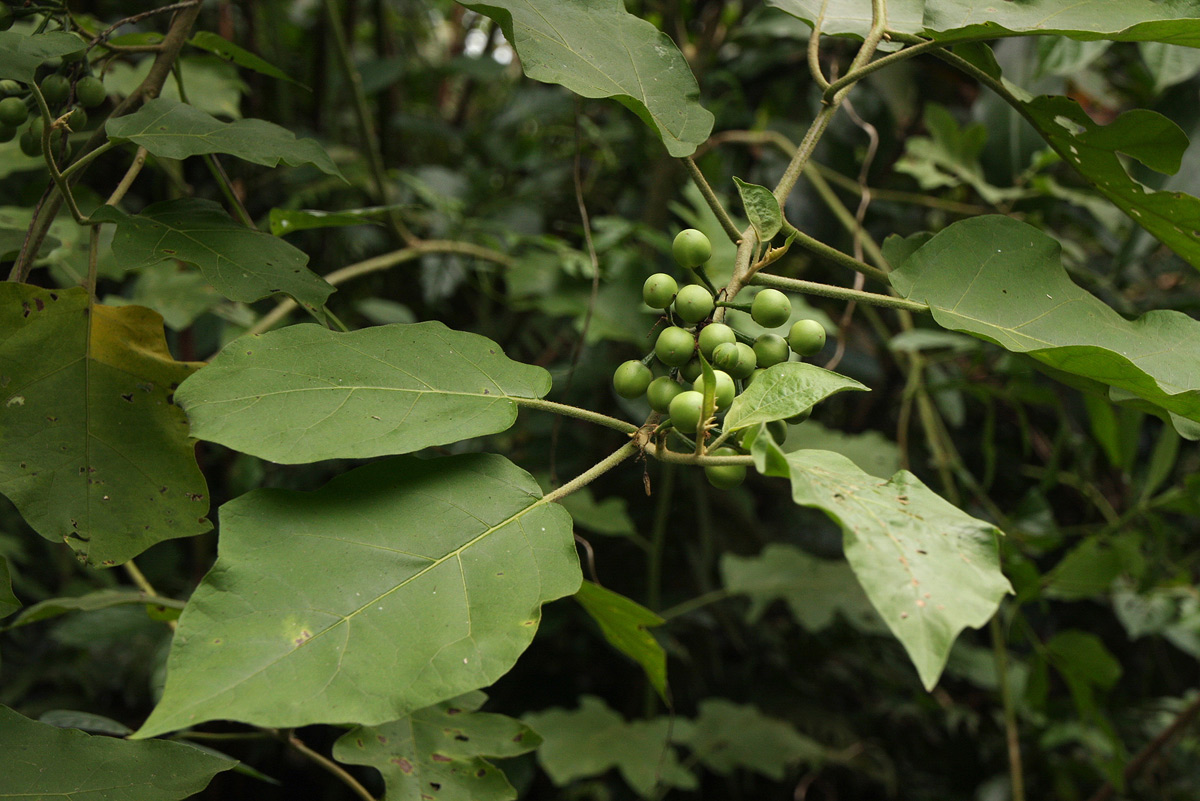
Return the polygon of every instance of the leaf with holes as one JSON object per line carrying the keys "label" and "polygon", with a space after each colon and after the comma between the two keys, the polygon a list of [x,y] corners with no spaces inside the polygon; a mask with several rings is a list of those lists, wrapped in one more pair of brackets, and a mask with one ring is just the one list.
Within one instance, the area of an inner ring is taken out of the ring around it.
{"label": "leaf with holes", "polygon": [[191,419],[193,436],[277,462],[300,463],[332,458],[359,458],[408,452],[505,430],[516,420],[517,398],[540,398],[550,390],[550,376],[544,369],[509,360],[496,343],[479,335],[455,331],[436,321],[413,324],[391,324],[341,334],[309,323],[236,340],[178,390],[177,397]]}
{"label": "leaf with holes", "polygon": [[591,582],[585,580],[574,597],[596,623],[609,644],[639,664],[642,668],[651,684],[662,699],[669,704],[666,685],[667,679],[666,655],[664,649],[647,629],[663,625],[666,621],[657,614],[626,597]]}
{"label": "leaf with holes", "polygon": [[160,96],[147,103],[134,113],[107,121],[105,130],[111,140],[131,142],[160,157],[178,159],[207,154],[228,154],[259,165],[274,167],[281,162],[291,166],[310,164],[328,174],[345,179],[318,141],[307,138],[297,139],[293,133],[278,125],[257,119],[244,119],[226,123],[188,104]]}
{"label": "leaf with holes", "polygon": [[4,772],[0,776],[0,799],[85,799],[89,801],[171,801],[190,797],[204,789],[216,774],[234,767],[237,760],[211,755],[188,745],[166,741],[132,742],[114,737],[89,735],[75,729],[66,729],[30,720],[6,707],[0,705],[0,753],[4,754]]}
{"label": "leaf with holes", "polygon": [[507,672],[534,637],[543,603],[574,593],[582,582],[568,513],[544,500],[534,479],[498,455],[474,454],[427,460],[404,457],[375,462],[341,475],[314,493],[258,489],[222,506],[219,558],[190,599],[177,624],[163,697],[137,736],[148,737],[217,718],[275,727],[354,721],[368,726],[384,723],[489,684]]}
{"label": "leaf with holes", "polygon": [[70,544],[80,558],[97,567],[122,563],[162,540],[196,535],[209,530],[207,487],[197,466],[184,413],[172,403],[172,392],[197,366],[173,360],[167,348],[161,316],[145,308],[91,305],[84,289],[46,290],[14,282],[0,284],[0,491],[15,504],[27,522],[46,539]]}
{"label": "leaf with holes", "polygon": [[929,304],[934,318],[944,328],[971,334],[1014,352],[1024,353],[1055,370],[1112,387],[1190,421],[1200,421],[1200,322],[1179,311],[1155,309],[1130,322],[1070,280],[1061,264],[1061,245],[1036,227],[1002,216],[983,216],[960,221],[941,231],[908,257],[892,275],[893,286],[906,297]]}
{"label": "leaf with holes", "polygon": [[1011,586],[1000,570],[997,538],[1000,533],[994,526],[967,515],[931,491],[912,474],[902,470],[887,481],[869,475],[844,456],[826,451],[805,450],[784,454],[766,433],[756,438],[751,449],[759,472],[790,478],[794,503],[821,510],[842,527],[845,556],[872,605],[909,654],[927,690],[936,684],[955,638],[964,627],[978,628],[988,621]]}
{"label": "leaf with holes", "polygon": [[734,431],[800,414],[831,395],[848,390],[869,391],[868,387],[855,380],[811,364],[800,362],[785,362],[772,366],[761,373],[745,391],[735,398],[725,419],[724,430]]}
{"label": "leaf with holes", "polygon": [[487,696],[477,691],[415,712],[403,719],[376,726],[354,728],[338,739],[333,746],[333,757],[343,763],[376,767],[384,777],[387,801],[420,801],[431,798],[447,801],[508,801],[517,798],[517,793],[502,772],[486,758],[510,758],[535,750],[542,738],[520,721],[503,715],[478,712]]}
{"label": "leaf with holes", "polygon": [[518,53],[524,73],[534,80],[562,85],[580,95],[591,98],[612,97],[631,109],[660,136],[669,153],[677,158],[692,154],[711,132],[714,116],[698,103],[699,88],[687,62],[670,37],[649,23],[627,12],[620,0],[579,0],[567,3],[547,3],[534,0],[490,0],[462,4],[495,20]]}
{"label": "leaf with holes", "polygon": [[77,35],[59,31],[35,34],[28,34],[11,31],[1,31],[0,36],[0,79],[9,79],[27,83],[35,82],[37,68],[50,59],[81,51],[85,45]]}
{"label": "leaf with holes", "polygon": [[101,206],[91,218],[117,223],[112,249],[124,270],[144,269],[167,260],[177,260],[196,265],[216,290],[231,300],[250,302],[278,293],[286,293],[323,320],[322,307],[335,288],[307,268],[308,255],[276,237],[246,227],[231,219],[219,204],[204,199],[186,198],[152,204],[136,215],[128,215],[112,206]]}

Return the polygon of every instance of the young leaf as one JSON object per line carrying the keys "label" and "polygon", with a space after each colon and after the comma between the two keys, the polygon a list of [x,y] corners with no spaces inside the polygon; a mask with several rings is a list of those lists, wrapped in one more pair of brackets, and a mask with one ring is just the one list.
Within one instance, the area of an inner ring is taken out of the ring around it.
{"label": "young leaf", "polygon": [[255,119],[243,119],[227,124],[191,105],[167,98],[159,97],[147,103],[134,113],[107,121],[106,128],[109,138],[115,141],[129,141],[160,157],[178,159],[204,154],[225,153],[256,164],[274,168],[281,162],[291,166],[310,164],[330,175],[343,178],[340,171],[317,141],[309,138],[297,139],[293,133],[275,124]]}
{"label": "young leaf", "polygon": [[508,758],[529,752],[540,744],[542,738],[520,721],[503,715],[477,712],[487,698],[481,691],[472,693],[417,711],[404,718],[377,726],[354,728],[338,739],[333,746],[333,757],[339,762],[376,767],[384,777],[387,801],[418,801],[423,798],[465,801],[509,801],[517,798],[517,793],[502,772],[485,758]]}
{"label": "young leaf", "polygon": [[46,539],[70,544],[80,558],[95,566],[118,565],[162,540],[196,535],[209,530],[207,488],[196,462],[183,413],[170,399],[175,388],[196,366],[175,361],[168,351],[160,315],[136,305],[115,308],[91,304],[85,289],[46,290],[24,284],[4,283],[0,285],[0,469],[0,491],[15,503],[28,523]]}
{"label": "young leaf", "polygon": [[237,65],[274,78],[287,81],[302,87],[304,86],[267,61],[219,35],[209,31],[198,31],[187,42],[193,46],[214,54],[227,61],[231,61]]}
{"label": "young leaf", "polygon": [[278,293],[286,293],[323,320],[322,307],[335,288],[307,268],[308,255],[274,236],[248,228],[234,220],[216,202],[195,198],[185,198],[152,204],[136,215],[128,215],[113,206],[101,206],[92,218],[117,223],[117,230],[112,243],[114,254],[126,270],[144,269],[164,261],[177,260],[195,264],[217,291],[231,300],[250,302]]}
{"label": "young leaf", "polygon": [[59,31],[35,34],[28,34],[11,31],[2,31],[0,35],[0,79],[9,79],[27,83],[34,83],[38,67],[49,59],[81,51],[85,45],[77,35]]}
{"label": "young leaf", "polygon": [[1072,282],[1062,267],[1059,242],[1030,225],[1002,216],[981,216],[954,223],[928,241],[891,274],[893,286],[907,297],[929,303],[934,319],[943,327],[972,334],[1014,352],[1025,353],[1056,370],[1112,386],[1192,421],[1200,421],[1200,321],[1173,310],[1154,310],[1131,322]]}
{"label": "young leaf", "polygon": [[754,229],[761,243],[769,243],[782,227],[782,212],[774,195],[768,188],[754,184],[746,183],[734,175],[733,180],[737,186],[747,217]]}
{"label": "young leaf", "polygon": [[539,3],[534,0],[490,0],[462,4],[495,20],[520,57],[522,68],[527,76],[535,80],[562,85],[577,94],[591,98],[612,97],[631,109],[658,134],[672,157],[690,156],[710,134],[715,117],[698,103],[699,88],[687,62],[670,37],[649,23],[627,12],[620,0],[584,0],[568,3]]}
{"label": "young leaf", "polygon": [[597,697],[583,696],[578,711],[554,708],[538,713],[526,715],[524,719],[542,737],[543,742],[537,753],[539,762],[556,786],[562,787],[576,779],[600,775],[613,768],[617,768],[625,780],[642,798],[652,798],[657,785],[693,790],[697,785],[696,778],[679,764],[675,749],[668,743],[669,721],[664,718],[629,723]]}
{"label": "young leaf", "polygon": [[64,729],[31,720],[4,706],[0,706],[0,753],[4,754],[5,770],[0,776],[0,797],[37,799],[60,798],[87,799],[97,801],[170,801],[187,798],[204,789],[215,775],[235,766],[236,760],[212,756],[189,746],[162,740],[135,742],[107,736],[93,736],[74,729]]}
{"label": "young leaf", "polygon": [[694,720],[679,719],[671,740],[688,746],[692,752],[692,757],[716,773],[729,777],[738,767],[752,770],[778,782],[783,780],[787,769],[798,762],[819,763],[827,760],[826,749],[819,743],[798,733],[791,725],[782,720],[765,715],[752,705],[737,704],[723,698],[709,698],[700,702],[698,715]]}
{"label": "young leaf", "polygon": [[175,396],[191,419],[193,436],[280,463],[301,463],[333,458],[355,458],[404,453],[505,430],[516,420],[517,405],[512,398],[540,398],[550,390],[550,376],[544,369],[509,360],[496,343],[479,335],[451,330],[437,321],[412,324],[392,324],[342,334],[308,323],[233,341],[205,368],[181,386]]}
{"label": "young leaf", "polygon": [[12,589],[9,563],[7,557],[0,556],[0,619],[6,617],[19,609],[21,604],[14,594]]}
{"label": "young leaf", "polygon": [[867,387],[855,380],[810,364],[801,362],[784,362],[768,368],[740,395],[735,398],[724,421],[724,429],[732,431],[797,415],[812,407],[816,403],[840,391],[855,390],[869,391]]}
{"label": "young leaf", "polygon": [[635,661],[643,668],[648,680],[665,703],[670,703],[667,693],[667,678],[666,655],[662,647],[646,629],[663,625],[665,620],[650,610],[619,594],[588,581],[584,581],[575,597],[600,628],[603,635],[609,644]]}
{"label": "young leaf", "polygon": [[568,513],[545,501],[534,479],[498,455],[474,454],[427,460],[405,457],[375,462],[342,475],[314,493],[258,489],[222,506],[219,559],[186,604],[172,646],[163,698],[136,736],[148,737],[218,718],[276,727],[354,721],[373,726],[489,684],[508,671],[533,638],[544,603],[574,593],[582,582]]}
{"label": "young leaf", "polygon": [[[847,458],[830,452],[805,450],[782,455],[768,435],[756,438],[752,450],[759,472],[791,479],[793,501],[799,505],[822,510],[842,528],[845,556],[873,606],[909,654],[927,690],[936,684],[955,638],[964,627],[982,627],[994,614],[1002,597],[1013,589],[1000,571],[997,538],[1000,532],[993,526],[969,516],[935,494],[910,473],[902,470],[886,482],[863,472]],[[787,470],[779,469],[781,455]]]}

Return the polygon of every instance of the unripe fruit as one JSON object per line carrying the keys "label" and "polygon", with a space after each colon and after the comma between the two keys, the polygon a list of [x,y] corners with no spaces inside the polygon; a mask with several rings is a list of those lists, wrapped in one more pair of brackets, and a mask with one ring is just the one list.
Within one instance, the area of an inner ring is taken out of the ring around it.
{"label": "unripe fruit", "polygon": [[816,321],[811,319],[797,321],[792,327],[788,336],[788,343],[791,349],[801,356],[811,356],[821,351],[826,341],[826,333],[824,327]]}
{"label": "unripe fruit", "polygon": [[739,353],[736,342],[726,342],[717,345],[712,352],[711,362],[716,367],[727,371],[731,370],[737,365],[739,358]]}
{"label": "unripe fruit", "polygon": [[17,97],[8,97],[0,101],[0,123],[14,127],[18,126],[25,122],[28,116],[28,111],[23,100]]}
{"label": "unripe fruit", "polygon": [[762,368],[766,368],[786,361],[791,357],[788,342],[781,336],[771,333],[764,333],[757,338],[753,346],[758,366]]}
{"label": "unripe fruit", "polygon": [[684,381],[689,382],[693,381],[702,374],[703,369],[699,359],[692,359],[680,369],[680,376]]}
{"label": "unripe fruit", "polygon": [[749,345],[739,342],[736,346],[738,353],[738,359],[736,363],[732,368],[728,368],[728,371],[733,378],[740,379],[744,379],[748,377],[757,366],[756,356],[754,351]]}
{"label": "unripe fruit", "polygon": [[698,342],[700,352],[711,362],[714,349],[722,343],[736,343],[735,331],[727,325],[720,323],[711,323],[699,331]]}
{"label": "unripe fruit", "polygon": [[751,373],[751,374],[744,379],[745,386],[749,387],[761,374],[765,372],[765,368],[755,368]]}
{"label": "unripe fruit", "polygon": [[[772,438],[778,444],[783,444],[787,437],[788,431],[788,426],[783,420],[777,420],[766,423],[766,427]],[[756,425],[738,432],[738,443],[743,443],[749,432],[757,429]]]}
{"label": "unripe fruit", "polygon": [[675,313],[688,323],[695,323],[707,317],[712,311],[714,307],[713,297],[705,287],[693,284],[682,287],[677,294],[674,305]]}
{"label": "unripe fruit", "polygon": [[664,273],[655,273],[647,278],[643,286],[642,295],[646,305],[656,309],[666,309],[672,302],[678,290],[677,283],[673,277]]}
{"label": "unripe fruit", "polygon": [[694,435],[697,431],[701,421],[703,397],[701,393],[691,390],[685,390],[670,401],[669,409],[670,418],[676,429],[685,434]]}
{"label": "unripe fruit", "polygon": [[23,93],[24,89],[17,81],[9,79],[0,80],[0,96],[13,96]]}
{"label": "unripe fruit", "polygon": [[660,361],[669,366],[680,367],[686,364],[691,358],[695,349],[694,337],[689,331],[675,326],[671,326],[664,329],[658,336],[655,347],[655,354]]}
{"label": "unripe fruit", "polygon": [[711,243],[705,234],[698,230],[689,228],[682,231],[675,237],[672,246],[673,257],[679,265],[686,268],[693,269],[706,263],[711,256],[712,252]]}
{"label": "unripe fruit", "polygon": [[22,152],[26,155],[32,157],[38,157],[41,153],[41,142],[40,137],[35,136],[31,128],[26,129],[21,135],[19,141],[19,145]]}
{"label": "unripe fruit", "polygon": [[14,15],[12,11],[6,3],[0,3],[0,31],[7,31],[12,27],[14,20]]}
{"label": "unripe fruit", "polygon": [[[718,410],[725,410],[731,405],[736,393],[736,389],[732,377],[727,373],[721,370],[714,370],[715,381],[714,394],[715,405]],[[702,375],[693,382],[693,390],[703,393],[705,385],[704,379]]]}
{"label": "unripe fruit", "polygon": [[614,373],[613,382],[615,391],[623,397],[629,399],[637,398],[646,393],[647,389],[653,378],[652,374],[649,368],[638,360],[630,360],[621,364]]}
{"label": "unripe fruit", "polygon": [[783,325],[790,319],[792,311],[790,299],[783,292],[768,287],[759,292],[755,297],[751,306],[751,316],[754,321],[765,328],[775,328]]}
{"label": "unripe fruit", "polygon": [[657,412],[665,414],[669,412],[670,402],[678,395],[685,391],[682,385],[668,377],[662,376],[653,380],[647,388],[647,398],[652,409]]}
{"label": "unripe fruit", "polygon": [[810,406],[809,408],[793,416],[786,419],[786,423],[790,425],[798,425],[806,421],[810,417],[812,409]]}
{"label": "unripe fruit", "polygon": [[44,78],[41,84],[41,91],[47,104],[53,108],[61,104],[67,99],[70,92],[70,82],[65,76],[55,73]]}
{"label": "unripe fruit", "polygon": [[102,80],[94,76],[85,76],[76,83],[75,90],[76,98],[81,105],[86,108],[93,108],[104,103],[107,97],[107,93]]}
{"label": "unripe fruit", "polygon": [[87,113],[81,108],[75,107],[70,112],[67,118],[67,124],[72,132],[78,132],[82,130],[86,127],[88,119]]}
{"label": "unripe fruit", "polygon": [[0,124],[0,143],[10,142],[16,135],[17,129],[14,127]]}
{"label": "unripe fruit", "polygon": [[[731,489],[739,485],[744,481],[746,474],[746,465],[709,465],[704,468],[706,477],[711,485],[719,489]],[[734,456],[739,454],[735,449],[728,447],[720,447],[710,453],[715,456]]]}

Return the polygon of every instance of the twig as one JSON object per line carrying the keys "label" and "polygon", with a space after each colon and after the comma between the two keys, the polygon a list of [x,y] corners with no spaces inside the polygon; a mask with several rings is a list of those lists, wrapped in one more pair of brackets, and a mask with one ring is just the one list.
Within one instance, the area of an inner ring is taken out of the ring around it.
{"label": "twig", "polygon": [[352,792],[364,801],[378,801],[356,779],[337,763],[312,749],[304,743],[293,733],[276,732],[276,735],[288,745],[304,756],[335,776],[350,788]]}
{"label": "twig", "polygon": [[737,243],[741,237],[741,233],[722,205],[692,157],[688,156],[683,159],[685,165],[695,184],[716,216],[722,227],[733,242]]}

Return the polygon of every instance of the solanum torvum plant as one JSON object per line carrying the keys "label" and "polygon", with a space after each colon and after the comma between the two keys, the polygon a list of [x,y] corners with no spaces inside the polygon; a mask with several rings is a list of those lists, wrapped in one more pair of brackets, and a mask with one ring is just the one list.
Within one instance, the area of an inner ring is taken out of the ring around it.
{"label": "solanum torvum plant", "polygon": [[[1200,71],[1200,4],[844,0],[649,4],[572,0],[472,3],[174,3],[138,11],[0,2],[0,190],[11,203],[0,211],[0,490],[11,504],[0,525],[0,654],[0,796],[98,798],[277,797],[401,799],[792,797],[1030,798],[1107,798],[1136,784],[1200,710],[1200,701],[1173,685],[1143,697],[1156,717],[1119,718],[1104,706],[1123,671],[1110,632],[1162,639],[1167,678],[1196,647],[1194,550],[1200,410],[1200,328],[1191,269],[1200,265],[1199,202],[1185,179],[1153,179],[1179,168],[1188,136],[1151,108],[1086,110],[1074,98],[1149,104]],[[913,774],[913,752],[974,738],[978,768]],[[915,92],[921,70],[936,76],[964,106],[951,111]],[[1054,605],[1087,600],[1108,616],[1091,631]],[[1194,779],[1162,769],[1163,798],[1184,798]],[[924,734],[886,739],[897,708]]]}

